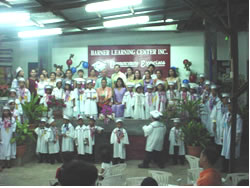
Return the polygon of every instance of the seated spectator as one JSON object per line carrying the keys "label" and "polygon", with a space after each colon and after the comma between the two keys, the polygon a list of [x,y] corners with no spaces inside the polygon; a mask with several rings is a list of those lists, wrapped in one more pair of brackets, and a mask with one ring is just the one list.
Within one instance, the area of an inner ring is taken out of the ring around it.
{"label": "seated spectator", "polygon": [[148,177],[146,178],[142,181],[141,186],[158,186],[158,184],[155,179],[152,178],[152,177]]}
{"label": "seated spectator", "polygon": [[102,160],[101,166],[101,170],[99,174],[100,178],[99,176],[99,179],[103,179],[104,174],[107,175],[106,172],[108,168],[112,166],[112,155],[111,148],[107,145],[103,145],[101,149],[100,150],[101,162]]}
{"label": "seated spectator", "polygon": [[64,186],[94,186],[96,182],[98,176],[98,172],[97,168],[93,165],[79,160],[74,160],[69,163],[65,165],[62,171],[62,178],[60,183]]}
{"label": "seated spectator", "polygon": [[219,172],[213,168],[213,166],[217,160],[218,156],[216,150],[212,148],[206,148],[201,152],[200,159],[199,163],[200,167],[204,169],[200,174],[200,175],[196,183],[197,186],[221,186],[222,184],[221,180],[221,176]]}

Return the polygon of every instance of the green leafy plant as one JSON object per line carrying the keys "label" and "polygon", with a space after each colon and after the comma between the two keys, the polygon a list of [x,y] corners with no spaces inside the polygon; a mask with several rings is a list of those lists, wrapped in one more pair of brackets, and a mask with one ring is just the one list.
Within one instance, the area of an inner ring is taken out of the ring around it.
{"label": "green leafy plant", "polygon": [[190,121],[187,125],[183,125],[181,129],[184,137],[184,143],[189,146],[199,146],[203,148],[204,148],[209,144],[210,140],[210,135],[208,131],[206,129],[200,122],[194,121]]}
{"label": "green leafy plant", "polygon": [[199,116],[200,108],[201,102],[202,104],[201,100],[186,100],[186,102],[182,101],[179,104],[179,108],[181,112],[182,118],[183,119],[186,121],[190,122],[190,121],[194,120],[199,121],[200,117]]}
{"label": "green leafy plant", "polygon": [[33,129],[32,131],[29,127],[29,125],[27,121],[22,124],[21,123],[17,121],[16,124],[16,131],[14,136],[11,140],[11,144],[12,143],[16,142],[18,146],[23,145],[26,143],[27,143],[27,139],[29,138],[34,141],[35,141],[35,139],[33,135]]}
{"label": "green leafy plant", "polygon": [[22,105],[23,110],[25,115],[28,119],[30,124],[33,124],[41,118],[44,112],[47,112],[48,108],[41,104],[38,104],[39,96],[35,96],[32,94],[30,102],[26,102],[23,104]]}

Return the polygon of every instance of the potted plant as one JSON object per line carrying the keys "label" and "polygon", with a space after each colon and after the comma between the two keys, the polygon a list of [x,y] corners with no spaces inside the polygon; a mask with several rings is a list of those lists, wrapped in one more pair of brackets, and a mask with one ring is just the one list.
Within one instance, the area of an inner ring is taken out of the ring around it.
{"label": "potted plant", "polygon": [[47,113],[48,108],[41,104],[39,104],[39,96],[35,96],[32,94],[30,102],[25,102],[22,106],[24,114],[28,120],[29,126],[31,128],[35,128],[35,123],[42,117],[44,113]]}
{"label": "potted plant", "polygon": [[57,99],[53,96],[49,96],[49,99],[47,103],[48,108],[49,109],[47,110],[52,109],[53,113],[53,116],[56,118],[62,118],[62,112],[64,107],[65,109],[66,105],[64,103],[63,99]]}
{"label": "potted plant", "polygon": [[184,102],[185,101],[181,101],[177,104],[179,104],[179,108],[181,115],[182,120],[186,122],[190,122],[192,120],[200,121],[200,117],[199,114],[201,107],[200,109],[201,102],[202,104],[201,100],[187,100]]}
{"label": "potted plant", "polygon": [[16,153],[17,157],[23,157],[24,154],[26,150],[27,146],[27,142],[30,137],[31,140],[35,140],[33,135],[33,131],[29,128],[29,125],[27,121],[25,123],[21,124],[21,123],[17,121],[16,124],[16,130],[15,134],[11,140],[11,143],[15,143],[16,141],[17,147]]}
{"label": "potted plant", "polygon": [[209,133],[206,129],[200,122],[193,120],[194,121],[190,121],[187,125],[183,125],[182,127],[182,131],[184,139],[184,142],[187,147],[187,154],[199,157],[202,150],[203,149],[207,146],[210,141],[210,137]]}

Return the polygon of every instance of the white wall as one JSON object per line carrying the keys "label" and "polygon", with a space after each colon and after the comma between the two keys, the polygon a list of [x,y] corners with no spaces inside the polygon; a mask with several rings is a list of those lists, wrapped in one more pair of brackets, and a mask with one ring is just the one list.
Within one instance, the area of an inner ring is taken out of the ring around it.
{"label": "white wall", "polygon": [[78,35],[61,37],[54,39],[52,45],[52,64],[62,64],[66,68],[66,61],[71,53],[75,53],[75,57],[73,59],[74,67],[82,60],[87,60],[87,49],[88,45],[140,45],[163,44],[170,44],[170,60],[171,66],[179,67],[182,79],[185,78],[183,62],[184,58],[190,60],[193,64],[192,69],[197,72],[202,73],[204,72],[204,36],[202,32],[182,33],[158,32],[137,32],[139,33],[131,32],[122,33],[110,33]]}

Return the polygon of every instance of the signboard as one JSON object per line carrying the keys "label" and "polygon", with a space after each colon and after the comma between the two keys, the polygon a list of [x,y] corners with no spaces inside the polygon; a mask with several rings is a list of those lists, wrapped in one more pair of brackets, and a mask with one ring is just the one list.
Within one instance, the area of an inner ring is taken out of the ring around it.
{"label": "signboard", "polygon": [[144,76],[144,72],[150,64],[154,64],[156,68],[162,70],[163,74],[165,78],[170,67],[170,45],[117,45],[115,46],[88,46],[88,55],[89,71],[94,67],[96,68],[96,64],[105,66],[107,70],[108,76],[111,76],[114,72],[114,66],[118,63],[121,67],[121,71],[125,73],[127,68],[128,67],[132,67],[134,70],[139,69]]}

